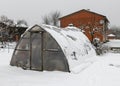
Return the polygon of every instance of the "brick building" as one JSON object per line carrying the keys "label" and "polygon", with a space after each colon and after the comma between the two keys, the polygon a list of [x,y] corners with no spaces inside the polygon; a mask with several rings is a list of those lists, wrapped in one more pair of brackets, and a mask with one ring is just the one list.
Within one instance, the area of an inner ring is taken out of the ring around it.
{"label": "brick building", "polygon": [[62,17],[58,19],[60,20],[60,26],[62,27],[66,27],[70,24],[72,24],[77,27],[81,29],[89,39],[91,42],[92,42],[94,38],[99,38],[101,42],[105,42],[107,39],[106,32],[108,28],[108,25],[109,21],[106,16],[93,12],[88,9],[88,10],[83,9],[79,11],[78,11]]}

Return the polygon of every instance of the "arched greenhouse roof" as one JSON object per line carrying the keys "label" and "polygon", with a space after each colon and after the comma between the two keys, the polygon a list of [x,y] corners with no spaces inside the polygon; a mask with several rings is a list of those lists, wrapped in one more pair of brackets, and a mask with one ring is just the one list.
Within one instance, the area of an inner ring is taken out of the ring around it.
{"label": "arched greenhouse roof", "polygon": [[77,28],[72,26],[73,27],[59,28],[54,26],[46,25],[34,25],[34,26],[26,30],[26,31],[23,35],[23,37],[26,33],[31,32],[38,32],[42,30],[50,34],[52,37],[58,44],[62,50],[62,51],[64,54],[66,58],[68,63],[69,69],[71,72],[75,72],[76,73],[80,71],[91,64],[93,62],[94,58],[95,54],[96,55],[94,50],[90,42],[86,36],[82,33],[80,29]]}

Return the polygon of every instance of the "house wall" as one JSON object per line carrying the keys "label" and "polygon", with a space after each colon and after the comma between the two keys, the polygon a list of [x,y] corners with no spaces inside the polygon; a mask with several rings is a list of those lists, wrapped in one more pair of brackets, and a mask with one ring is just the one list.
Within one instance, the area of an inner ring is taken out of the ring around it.
{"label": "house wall", "polygon": [[[90,12],[82,10],[82,11],[77,12],[70,15],[64,17],[60,19],[60,26],[62,27],[66,27],[70,24],[72,23],[73,25],[79,28],[82,28],[85,32],[86,36],[90,39],[90,41],[94,40],[92,39],[96,37],[100,38],[101,41],[104,41],[104,37],[103,32],[102,32],[105,26],[103,22],[103,24],[100,24],[100,20],[104,20],[106,18],[103,16],[99,15],[95,13]],[[93,38],[90,33],[91,33],[92,30],[93,32],[93,28],[96,29],[94,28],[99,28],[99,30],[95,31],[94,32]]]}

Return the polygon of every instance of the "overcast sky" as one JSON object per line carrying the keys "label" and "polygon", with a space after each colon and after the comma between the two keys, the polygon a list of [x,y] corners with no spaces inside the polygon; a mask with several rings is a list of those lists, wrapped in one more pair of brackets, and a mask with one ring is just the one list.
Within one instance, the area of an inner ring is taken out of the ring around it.
{"label": "overcast sky", "polygon": [[2,15],[6,15],[8,18],[16,20],[21,19],[25,19],[28,23],[30,25],[38,24],[41,23],[41,20],[43,16],[55,11],[57,11],[56,10],[61,12],[62,16],[78,11],[82,9],[89,9],[94,12],[96,12],[98,13],[106,16],[110,22],[110,26],[114,25],[119,26],[120,26],[120,21],[119,23],[120,15],[120,0],[0,0],[0,16]]}

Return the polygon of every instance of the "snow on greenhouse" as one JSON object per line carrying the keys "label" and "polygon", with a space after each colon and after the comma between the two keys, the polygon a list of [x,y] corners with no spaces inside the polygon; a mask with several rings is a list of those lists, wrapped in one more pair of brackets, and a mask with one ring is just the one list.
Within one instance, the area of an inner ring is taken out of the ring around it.
{"label": "snow on greenhouse", "polygon": [[11,60],[10,65],[15,66],[21,67],[24,69],[36,70],[41,71],[48,70],[46,71],[51,71],[55,70],[59,71],[72,72],[76,73],[80,71],[88,66],[93,62],[95,54],[95,52],[89,40],[88,39],[78,28],[74,27],[58,28],[53,26],[45,25],[34,25],[34,26],[26,30],[26,31],[22,36],[15,49]]}

